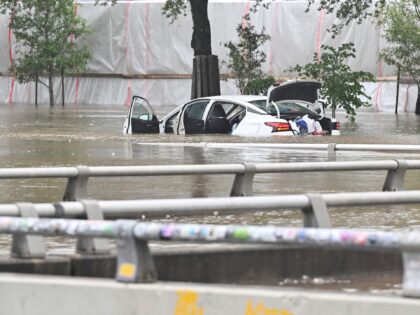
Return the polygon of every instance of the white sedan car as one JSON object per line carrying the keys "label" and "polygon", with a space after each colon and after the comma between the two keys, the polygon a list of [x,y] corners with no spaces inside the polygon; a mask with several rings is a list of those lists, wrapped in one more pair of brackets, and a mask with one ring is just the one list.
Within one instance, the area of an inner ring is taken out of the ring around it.
{"label": "white sedan car", "polygon": [[146,99],[139,96],[134,96],[129,111],[128,115],[124,123],[123,132],[126,134],[164,133],[187,134],[227,134],[245,136],[290,135],[296,134],[287,120],[274,117],[254,104],[249,103],[252,97],[248,96],[237,96],[233,97],[225,96],[218,96],[206,97],[192,100],[176,108],[159,120],[150,104]]}

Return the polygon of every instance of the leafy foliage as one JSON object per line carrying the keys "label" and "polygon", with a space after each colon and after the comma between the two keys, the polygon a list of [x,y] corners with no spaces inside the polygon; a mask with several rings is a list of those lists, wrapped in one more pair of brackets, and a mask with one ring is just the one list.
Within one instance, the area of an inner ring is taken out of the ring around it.
{"label": "leafy foliage", "polygon": [[107,6],[108,5],[115,5],[117,1],[118,0],[95,0],[95,5]]}
{"label": "leafy foliage", "polygon": [[[192,0],[166,0],[162,9],[162,14],[167,18],[171,19],[171,22],[174,22],[180,14],[186,17],[188,4]],[[261,7],[268,8],[269,4],[270,4],[271,0],[256,0],[254,4],[251,9],[251,12],[255,12]],[[97,2],[108,2],[112,1],[115,3],[116,0],[94,0]]]}
{"label": "leafy foliage", "polygon": [[244,89],[244,94],[253,95],[266,95],[270,86],[275,85],[276,81],[272,76],[268,76],[264,78],[256,79],[252,80],[247,83]]}
{"label": "leafy foliage", "polygon": [[163,15],[171,20],[171,22],[174,22],[180,14],[181,15],[186,16],[187,4],[188,1],[182,0],[167,0],[162,8],[162,13]]}
{"label": "leafy foliage", "polygon": [[385,12],[383,21],[385,26],[385,37],[390,46],[382,51],[382,58],[389,64],[395,65],[400,67],[402,73],[410,75],[420,88],[420,3],[416,0],[401,0],[399,1],[390,3],[387,7]]}
{"label": "leafy foliage", "polygon": [[[74,4],[72,0],[58,0],[53,2],[40,0],[29,0],[25,1],[1,1],[2,8],[11,10],[10,26],[13,31],[18,44],[16,55],[12,68],[16,75],[19,82],[37,81],[49,88],[50,96],[50,105],[54,105],[52,78],[54,74],[69,73],[78,73],[84,70],[89,57],[89,53],[86,47],[78,47],[74,42],[88,32],[84,19],[77,16],[74,10]],[[39,80],[40,75],[47,75],[48,84]]]}
{"label": "leafy foliage", "polygon": [[367,105],[367,103],[361,100],[361,97],[371,98],[365,92],[361,81],[374,81],[375,79],[373,75],[369,73],[361,71],[352,71],[346,62],[350,58],[355,58],[356,51],[353,43],[346,43],[336,49],[332,47],[324,45],[322,47],[322,56],[319,58],[317,53],[314,53],[313,62],[303,66],[297,65],[288,71],[297,71],[299,75],[307,78],[322,81],[321,94],[325,99],[327,103],[332,109],[333,117],[335,117],[335,112],[336,108],[343,108],[346,112],[348,117],[353,121],[356,115],[356,110],[362,106]]}
{"label": "leafy foliage", "polygon": [[334,39],[342,30],[346,26],[351,22],[355,21],[360,24],[365,19],[369,17],[379,17],[386,5],[386,0],[312,0],[308,0],[307,12],[314,3],[318,4],[317,10],[324,10],[328,14],[334,14],[339,21],[333,25],[329,31]]}
{"label": "leafy foliage", "polygon": [[249,13],[243,17],[243,22],[238,25],[236,29],[238,36],[239,42],[235,43],[231,41],[223,44],[229,51],[228,55],[230,59],[225,63],[236,79],[236,85],[242,93],[245,93],[245,88],[250,81],[263,79],[264,75],[261,69],[261,65],[266,61],[266,53],[260,48],[266,41],[270,40],[270,36],[266,32],[264,27],[259,33],[255,28],[255,26],[251,23]]}

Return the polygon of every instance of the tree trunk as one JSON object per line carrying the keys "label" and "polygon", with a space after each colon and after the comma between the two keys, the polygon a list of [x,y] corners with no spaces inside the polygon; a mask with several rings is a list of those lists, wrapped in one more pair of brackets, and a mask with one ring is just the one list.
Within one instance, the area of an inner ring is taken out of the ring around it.
{"label": "tree trunk", "polygon": [[218,64],[218,57],[213,55],[201,55],[199,56],[195,56],[193,62],[193,69],[192,82],[191,97],[192,99],[207,96],[220,95],[220,78]]}
{"label": "tree trunk", "polygon": [[191,42],[191,46],[194,51],[193,70],[192,79],[191,98],[203,97],[207,96],[220,95],[220,80],[218,60],[217,56],[212,56],[211,41],[211,32],[210,23],[208,17],[208,0],[189,0],[191,6],[191,10],[193,21],[193,33]]}
{"label": "tree trunk", "polygon": [[192,17],[193,19],[193,33],[191,42],[191,46],[194,50],[194,56],[203,55],[212,55],[211,42],[211,32],[210,23],[208,17],[208,0],[190,0]]}
{"label": "tree trunk", "polygon": [[53,76],[52,69],[49,70],[48,79],[49,83],[48,87],[49,89],[49,93],[50,107],[53,107],[54,105],[54,99],[53,82]]}

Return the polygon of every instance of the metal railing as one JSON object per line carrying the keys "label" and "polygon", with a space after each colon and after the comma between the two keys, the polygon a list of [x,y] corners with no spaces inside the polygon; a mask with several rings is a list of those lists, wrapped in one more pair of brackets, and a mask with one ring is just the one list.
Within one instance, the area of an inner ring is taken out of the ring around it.
{"label": "metal railing", "polygon": [[345,151],[349,152],[354,151],[366,151],[370,152],[374,151],[381,152],[416,153],[420,153],[420,145],[405,145],[383,144],[340,144],[334,143],[318,144],[296,143],[220,143],[209,142],[189,143],[180,143],[174,142],[166,143],[160,142],[158,143],[135,143],[139,145],[154,146],[194,147],[213,148],[224,148],[228,149],[239,148],[262,148],[273,149],[296,150],[305,150],[326,151],[330,154],[334,154],[338,151]]}
{"label": "metal railing", "polygon": [[[86,200],[69,202],[49,203],[30,204],[34,209],[35,213],[41,217],[51,217],[78,218],[86,216],[88,206],[94,204],[99,208],[104,217],[108,219],[142,217],[164,217],[168,215],[179,216],[226,214],[235,214],[253,211],[264,211],[284,209],[305,209],[322,208],[325,213],[328,207],[346,207],[405,204],[420,204],[420,190],[412,190],[396,192],[362,192],[340,193],[317,193],[270,196],[260,196],[232,198],[228,197],[192,198],[178,199],[153,199],[131,200]],[[22,212],[19,207],[20,203],[15,204],[0,204],[0,216],[20,216]],[[315,205],[317,203],[323,207]]]}
{"label": "metal railing", "polygon": [[383,191],[395,191],[403,189],[406,170],[420,170],[420,160],[377,160],[374,161],[317,162],[313,163],[308,162],[292,163],[276,163],[254,164],[249,163],[235,164],[176,165],[125,166],[86,166],[64,167],[34,168],[0,168],[0,179],[45,178],[68,178],[63,200],[68,201],[80,200],[86,198],[88,179],[92,177],[146,176],[215,175],[235,175],[230,194],[232,196],[252,196],[254,176],[258,174],[269,173],[314,172],[365,171],[388,171],[383,186]]}
{"label": "metal railing", "polygon": [[16,235],[23,238],[30,234],[38,236],[63,236],[97,238],[112,238],[117,239],[117,261],[116,280],[123,282],[153,282],[157,280],[156,270],[147,242],[152,240],[194,242],[227,242],[234,243],[295,244],[331,247],[341,247],[355,249],[400,249],[403,257],[404,272],[403,285],[403,295],[413,297],[420,297],[420,266],[418,262],[420,258],[420,232],[392,232],[340,229],[289,228],[268,226],[205,225],[197,224],[177,224],[143,223],[128,220],[106,221],[90,221],[82,220],[0,217],[0,233]]}
{"label": "metal railing", "polygon": [[[174,199],[146,200],[121,200],[107,201],[85,200],[78,202],[63,202],[52,204],[34,204],[30,203],[0,204],[0,216],[20,216],[28,218],[46,217],[67,218],[86,218],[90,220],[153,217],[181,216],[225,214],[236,214],[247,212],[297,209],[301,211],[303,218],[303,226],[307,227],[330,228],[331,224],[328,207],[344,207],[405,204],[420,204],[420,191],[404,191],[402,192],[383,192],[311,194],[255,197],[237,197]],[[36,237],[34,241],[28,238],[13,237],[12,254],[17,257],[26,258],[45,257],[45,247],[42,240]],[[77,252],[81,254],[97,254],[109,252],[109,245],[99,240],[79,238],[77,245]]]}

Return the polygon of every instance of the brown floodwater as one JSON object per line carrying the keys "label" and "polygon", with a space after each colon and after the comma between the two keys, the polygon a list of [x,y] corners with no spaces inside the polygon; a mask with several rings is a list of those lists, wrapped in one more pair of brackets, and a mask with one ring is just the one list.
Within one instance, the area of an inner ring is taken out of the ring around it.
{"label": "brown floodwater", "polygon": [[[139,144],[146,142],[225,142],[264,143],[327,143],[420,144],[420,117],[413,114],[391,114],[367,112],[360,113],[354,123],[347,121],[342,113],[337,114],[343,128],[339,137],[302,136],[253,138],[222,135],[178,136],[174,135],[122,135],[122,127],[127,107],[76,106],[56,107],[41,106],[37,108],[27,105],[1,105],[0,110],[0,167],[22,167],[86,165],[90,166],[195,164],[208,163],[231,163],[309,162],[328,161],[328,152],[253,148],[211,148],[195,147],[147,146]],[[192,176],[132,178],[131,177],[90,179],[88,186],[89,197],[96,199],[109,199],[178,198],[229,195],[234,176],[220,175]],[[268,195],[313,192],[381,191],[386,172],[367,172],[345,172],[269,174],[256,175],[254,189],[256,195]],[[395,206],[340,208],[330,209],[332,223],[334,227],[373,228],[391,230],[405,230],[420,228],[420,205]],[[66,182],[64,179],[0,180],[0,203],[31,202],[55,202],[61,200]],[[297,226],[302,224],[302,217],[297,211],[270,211],[242,215],[214,216],[171,219],[184,222],[268,224],[287,226]],[[420,154],[412,154],[368,152],[337,152],[336,161],[392,159],[420,159]],[[420,171],[408,171],[406,178],[406,189],[420,189]],[[48,247],[58,250],[68,250],[74,243],[60,239],[48,239]],[[9,237],[0,237],[0,250],[8,249]],[[161,117],[169,108],[157,108]]]}
{"label": "brown floodwater", "polygon": [[[348,122],[342,114],[337,117],[342,123],[342,135],[337,137],[323,136],[260,137],[256,138],[221,135],[182,136],[172,135],[122,135],[122,127],[126,112],[126,107],[56,107],[51,109],[47,106],[37,108],[27,105],[4,106],[0,107],[0,167],[10,167],[96,165],[165,165],[171,164],[300,162],[328,161],[328,154],[323,151],[299,151],[263,148],[220,148],[149,146],[139,144],[146,142],[207,142],[284,143],[363,143],[420,144],[420,118],[412,114],[386,114],[366,112],[359,114],[355,123]],[[89,179],[88,192],[91,199],[106,199],[180,198],[185,197],[225,196],[229,194],[233,179],[232,175],[199,175],[195,176],[96,178]],[[254,187],[256,195],[269,195],[311,192],[368,191],[380,191],[387,172],[372,171],[368,172],[335,172],[313,173],[262,174],[256,176]],[[420,206],[410,205],[406,206],[331,209],[331,216],[334,226],[389,229],[404,229],[420,227]],[[0,180],[0,203],[12,203],[21,201],[36,202],[55,202],[62,198],[66,180],[61,179]],[[207,221],[217,223],[256,223],[290,225],[299,225],[302,217],[296,211],[274,212],[235,216],[197,217],[182,220]],[[352,152],[337,152],[336,161],[392,159],[420,159],[420,154],[406,153]],[[420,189],[420,172],[408,171],[406,179],[406,189]],[[158,108],[161,115],[167,108]]]}

